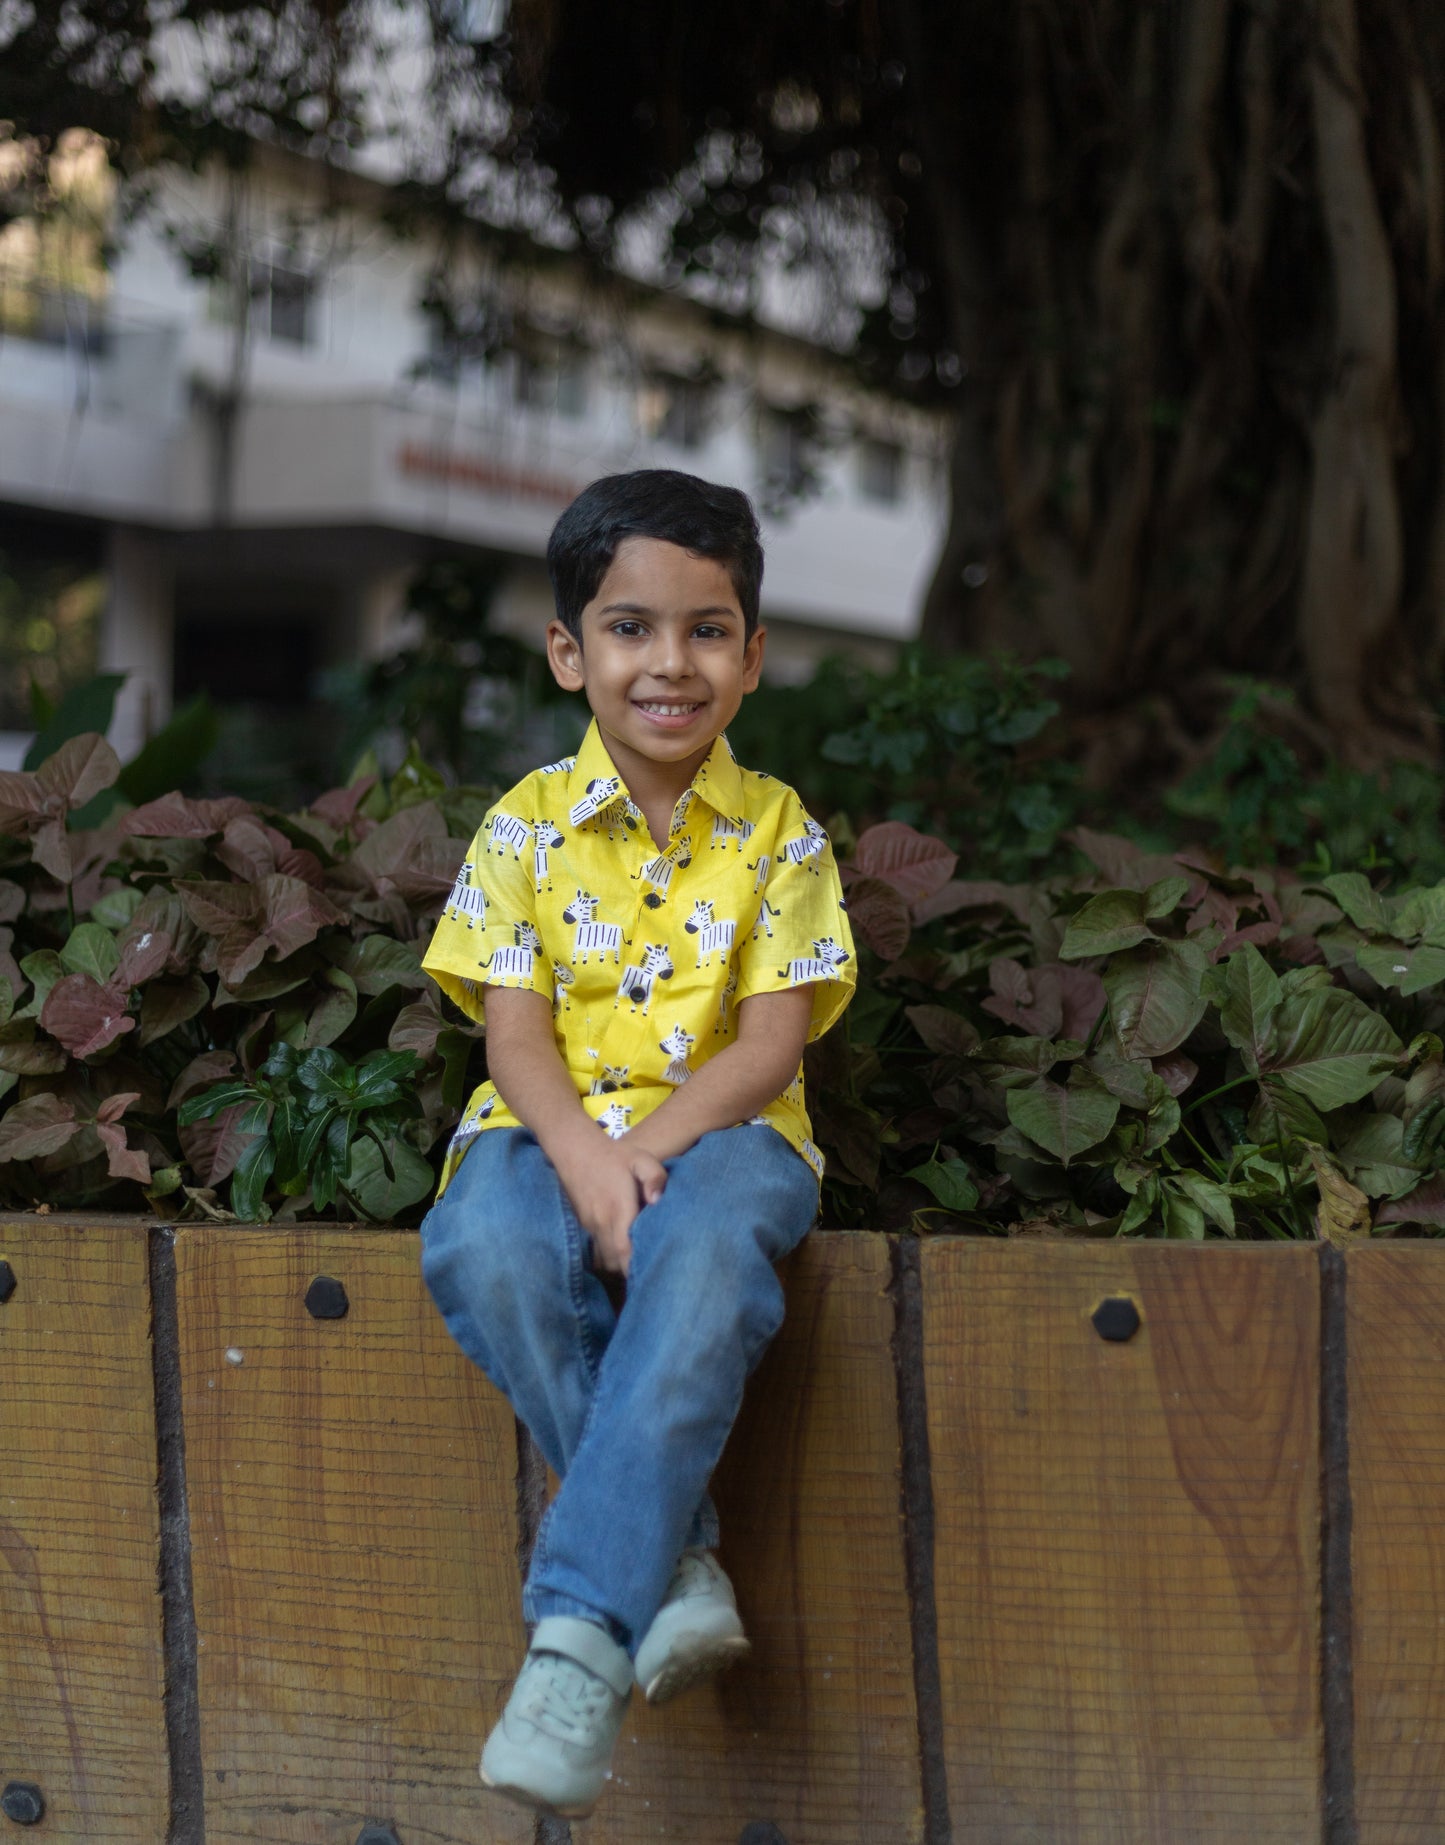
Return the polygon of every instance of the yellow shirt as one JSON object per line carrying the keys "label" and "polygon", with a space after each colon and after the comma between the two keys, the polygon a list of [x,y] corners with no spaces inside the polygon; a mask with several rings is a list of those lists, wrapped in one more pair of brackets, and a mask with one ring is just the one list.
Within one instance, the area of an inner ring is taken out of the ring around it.
{"label": "yellow shirt", "polygon": [[[577,756],[532,772],[490,810],[462,866],[422,965],[469,1017],[483,1018],[485,985],[536,990],[552,1000],[556,1044],[586,1109],[614,1139],[643,1119],[709,1058],[737,1038],[737,1004],[752,995],[807,984],[814,990],[809,1042],[834,1024],[852,996],[857,962],[831,847],[792,789],[767,775],[741,769],[721,736],[676,805],[667,844],[659,851],[592,723]],[[519,1124],[489,1081],[474,1091],[448,1150],[439,1191],[444,1189],[477,1132]],[[753,1119],[774,1127],[822,1175],[823,1159],[810,1137],[801,1066],[789,1088]]]}

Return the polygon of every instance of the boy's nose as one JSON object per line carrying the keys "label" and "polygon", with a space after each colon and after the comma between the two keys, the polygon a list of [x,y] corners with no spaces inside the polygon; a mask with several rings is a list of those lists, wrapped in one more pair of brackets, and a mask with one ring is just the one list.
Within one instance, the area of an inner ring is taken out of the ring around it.
{"label": "boy's nose", "polygon": [[684,635],[663,629],[657,633],[649,662],[651,668],[658,676],[674,679],[691,675],[693,671],[691,656]]}

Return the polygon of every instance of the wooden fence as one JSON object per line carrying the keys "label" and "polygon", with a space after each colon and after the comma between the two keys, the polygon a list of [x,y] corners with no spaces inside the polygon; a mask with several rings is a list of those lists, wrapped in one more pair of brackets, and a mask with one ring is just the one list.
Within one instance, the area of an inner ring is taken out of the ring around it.
{"label": "wooden fence", "polygon": [[[726,1553],[756,1647],[752,1662],[658,1713],[633,1702],[610,1789],[575,1845],[1018,1845],[1427,1844],[1445,1835],[1445,1249],[1077,1244],[822,1233],[787,1264],[788,1323],[754,1380],[717,1481]],[[264,1230],[24,1217],[0,1223],[0,1400],[0,1835],[42,1810],[35,1837],[107,1845],[557,1845],[568,1829],[515,1813],[480,1790],[475,1757],[520,1658],[519,1578],[545,1483],[505,1404],[453,1349],[419,1282],[415,1233],[327,1228]],[[343,1284],[345,1317],[314,1317],[305,1299],[318,1274]]]}

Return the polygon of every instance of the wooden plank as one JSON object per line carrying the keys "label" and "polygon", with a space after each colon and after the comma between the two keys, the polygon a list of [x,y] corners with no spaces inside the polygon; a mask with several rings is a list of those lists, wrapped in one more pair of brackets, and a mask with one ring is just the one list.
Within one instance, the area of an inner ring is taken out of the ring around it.
{"label": "wooden plank", "polygon": [[[482,1738],[523,1653],[516,1546],[516,1426],[503,1400],[454,1348],[420,1281],[417,1235],[391,1231],[201,1228],[177,1234],[178,1299],[196,1610],[208,1845],[351,1845],[365,1820],[392,1820],[408,1845],[518,1845],[532,1839],[532,1822],[484,1794],[475,1770]],[[303,1297],[317,1273],[341,1279],[351,1302],[344,1319],[313,1319]]]}
{"label": "wooden plank", "polygon": [[1361,1845],[1436,1845],[1445,1833],[1445,1249],[1416,1243],[1351,1249],[1346,1271],[1349,1458],[1352,1501],[1354,1736],[1357,1816]]}
{"label": "wooden plank", "polygon": [[891,1351],[890,1248],[883,1236],[833,1233],[811,1237],[785,1266],[788,1318],[753,1379],[715,1483],[724,1536],[722,1549],[754,1647],[752,1660],[656,1711],[634,1696],[620,1744],[613,1783],[590,1821],[572,1826],[577,1845],[641,1845],[641,1841],[676,1840],[692,1845],[734,1845],[749,1822],[770,1822],[794,1845],[908,1845],[922,1833],[917,1734],[900,1505],[900,1450]]}
{"label": "wooden plank", "polygon": [[6,1438],[0,1501],[0,1785],[15,1780],[37,1784],[47,1803],[37,1836],[53,1841],[155,1845],[168,1829],[168,1774],[163,1702],[164,1668],[157,1578],[159,1534],[146,1227],[133,1221],[111,1226],[28,1216],[0,1222],[0,1253],[13,1267],[16,1289],[0,1310],[0,1394]]}
{"label": "wooden plank", "polygon": [[[924,1255],[925,1363],[936,1518],[936,1580],[947,1769],[955,1841],[1159,1845],[1293,1845],[1319,1835],[1322,1751],[1318,1683],[1318,1283],[1310,1249],[1036,1244],[934,1240]],[[1100,1298],[1117,1293],[1136,1299],[1144,1324],[1127,1344],[1101,1340],[1089,1319]]]}

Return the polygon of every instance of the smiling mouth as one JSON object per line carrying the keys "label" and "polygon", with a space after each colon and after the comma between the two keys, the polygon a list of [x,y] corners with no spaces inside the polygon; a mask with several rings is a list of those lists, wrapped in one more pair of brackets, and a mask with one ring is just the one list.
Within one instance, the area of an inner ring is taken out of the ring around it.
{"label": "smiling mouth", "polygon": [[701,701],[669,702],[652,700],[635,702],[638,709],[651,715],[675,717],[689,715],[703,708]]}

